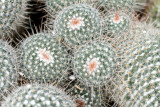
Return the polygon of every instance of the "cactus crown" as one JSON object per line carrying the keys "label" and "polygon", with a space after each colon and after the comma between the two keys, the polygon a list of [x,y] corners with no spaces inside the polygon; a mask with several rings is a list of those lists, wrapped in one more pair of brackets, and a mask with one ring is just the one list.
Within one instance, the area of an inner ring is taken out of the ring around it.
{"label": "cactus crown", "polygon": [[85,42],[93,39],[100,36],[101,35],[101,31],[102,27],[101,24],[101,20],[100,13],[95,9],[88,5],[82,4],[77,4],[66,8],[62,11],[60,12],[55,21],[55,26],[54,24],[55,31],[58,35],[62,37],[63,40],[64,38],[64,42],[66,42],[68,46],[72,47],[75,46],[85,43]]}
{"label": "cactus crown", "polygon": [[64,46],[54,38],[54,35],[46,33],[38,33],[40,34],[36,34],[28,38],[23,42],[21,47],[20,50],[20,56],[21,66],[22,70],[21,71],[26,78],[36,80],[44,80],[48,82],[52,81],[52,82],[60,78],[66,69],[67,69],[69,60],[69,56]]}
{"label": "cactus crown", "polygon": [[128,12],[122,11],[118,10],[120,11],[113,11],[106,14],[105,19],[105,30],[107,30],[107,33],[114,36],[120,35],[120,33],[126,32],[130,25],[130,20],[132,20],[128,18],[130,18],[126,13]]}
{"label": "cactus crown", "polygon": [[92,41],[92,42],[87,44],[83,46],[79,49],[77,51],[75,54],[73,61],[74,65],[74,72],[76,76],[79,80],[84,82],[86,84],[92,86],[96,85],[97,86],[103,85],[105,84],[107,80],[109,80],[111,75],[114,73],[114,70],[116,66],[115,58],[115,54],[111,47],[109,47],[109,45],[103,42],[97,41]]}

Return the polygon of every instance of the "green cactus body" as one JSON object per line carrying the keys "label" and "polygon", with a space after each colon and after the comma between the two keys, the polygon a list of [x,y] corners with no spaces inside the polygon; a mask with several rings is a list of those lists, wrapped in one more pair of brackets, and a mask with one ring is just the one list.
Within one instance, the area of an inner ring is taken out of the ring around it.
{"label": "green cactus body", "polygon": [[63,8],[71,5],[76,3],[76,0],[48,0],[44,1],[46,2],[46,10],[52,15],[56,15],[57,13],[58,12],[62,10]]}
{"label": "green cactus body", "polygon": [[160,99],[160,55],[160,51],[159,46],[160,48],[160,43],[159,39],[153,39],[154,37],[153,35],[152,38],[145,39],[145,36],[143,36],[143,42],[140,42],[131,48],[131,50],[126,51],[125,66],[123,74],[123,79],[124,79],[121,85],[122,89],[122,92],[121,99],[127,107],[159,107],[160,105],[159,99]]}
{"label": "green cactus body", "polygon": [[103,85],[107,82],[114,72],[114,69],[116,65],[115,58],[115,54],[111,47],[110,46],[103,42],[98,41],[94,41],[92,42],[87,44],[83,46],[80,49],[79,48],[75,54],[73,61],[74,65],[74,72],[76,76],[79,80],[84,82],[86,84],[90,86],[94,86],[94,85],[98,87],[101,85]]}
{"label": "green cactus body", "polygon": [[46,4],[46,12],[47,10],[50,14],[50,15],[54,16],[55,15],[64,8],[74,4],[81,3],[85,3],[90,4],[95,0],[45,0]]}
{"label": "green cactus body", "polygon": [[129,30],[129,24],[130,20],[128,16],[122,11],[121,12],[117,11],[113,12],[108,13],[110,14],[106,14],[105,21],[105,31],[106,29],[108,33],[111,33],[111,35],[115,35],[116,32],[116,34],[119,33],[117,34],[125,32],[128,28]]}
{"label": "green cactus body", "polygon": [[54,38],[54,35],[46,33],[38,33],[40,34],[36,34],[28,38],[23,42],[21,47],[20,50],[21,70],[22,68],[21,72],[26,78],[31,79],[38,81],[40,80],[44,80],[48,82],[52,81],[52,82],[60,78],[67,68],[68,68],[69,56],[65,47],[59,42]]}
{"label": "green cactus body", "polygon": [[0,98],[2,97],[1,95],[4,94],[6,94],[9,90],[9,88],[13,85],[15,85],[16,81],[16,74],[17,76],[16,72],[17,74],[16,69],[16,61],[15,57],[16,59],[15,53],[11,46],[8,45],[8,43],[1,41],[0,40]]}
{"label": "green cactus body", "polygon": [[100,5],[104,5],[107,9],[111,9],[116,10],[128,8],[126,9],[132,9],[132,8],[134,4],[134,1],[136,0],[98,0],[98,1]]}
{"label": "green cactus body", "polygon": [[63,91],[53,86],[41,85],[25,85],[27,86],[20,87],[13,92],[15,93],[13,93],[9,96],[6,99],[2,104],[3,107],[75,107],[75,104],[70,97],[71,96],[66,95]]}
{"label": "green cactus body", "polygon": [[101,24],[101,20],[100,13],[95,9],[87,5],[81,4],[75,4],[77,5],[73,5],[69,7],[68,7],[61,12],[57,17],[55,21],[55,26],[54,24],[55,30],[55,31],[58,35],[62,37],[68,46],[73,47],[77,46],[86,42],[87,41],[91,40],[100,36],[101,34],[101,28],[102,30]]}
{"label": "green cactus body", "polygon": [[102,97],[102,93],[100,88],[86,87],[86,86],[82,84],[77,82],[78,81],[75,81],[71,82],[69,86],[68,86],[66,90],[67,90],[68,93],[75,97],[77,103],[78,101],[80,102],[84,102],[81,104],[84,104],[79,106],[83,106],[91,107],[95,106],[98,107],[102,105],[102,101],[101,103]]}
{"label": "green cactus body", "polygon": [[14,29],[16,27],[16,23],[18,22],[19,15],[22,11],[23,0],[0,0],[0,8],[1,6],[0,13],[0,35],[1,37],[5,35],[6,35],[11,32],[11,29]]}

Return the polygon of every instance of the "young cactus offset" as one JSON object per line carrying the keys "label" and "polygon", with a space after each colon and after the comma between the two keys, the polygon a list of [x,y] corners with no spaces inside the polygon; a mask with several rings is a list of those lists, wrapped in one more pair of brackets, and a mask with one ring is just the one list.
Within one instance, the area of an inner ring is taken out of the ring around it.
{"label": "young cactus offset", "polygon": [[75,107],[76,104],[75,103],[70,97],[71,96],[66,95],[63,91],[53,86],[41,85],[32,85],[28,84],[28,85],[20,87],[13,92],[15,93],[11,93],[11,95],[7,97],[3,103],[2,104],[3,107]]}
{"label": "young cactus offset", "polygon": [[122,33],[127,31],[128,28],[129,30],[130,20],[131,20],[129,16],[130,15],[125,14],[127,13],[123,11],[114,11],[107,13],[105,16],[105,27],[104,25],[106,32],[107,30],[107,33],[113,36],[116,36],[120,34],[118,33]]}
{"label": "young cactus offset", "polygon": [[160,105],[159,99],[160,99],[160,54],[160,38],[158,36],[150,35],[147,38],[147,34],[143,36],[143,40],[137,41],[134,46],[131,47],[129,51],[128,49],[126,52],[124,64],[125,65],[123,72],[123,81],[121,85],[120,85],[122,93],[120,98],[123,103],[126,107],[159,107]]}
{"label": "young cactus offset", "polygon": [[12,30],[15,30],[17,25],[16,25],[18,21],[19,23],[20,17],[20,13],[21,15],[24,9],[24,0],[0,0],[1,13],[0,14],[0,36],[1,38],[6,35],[9,36],[11,34]]}
{"label": "young cactus offset", "polygon": [[70,47],[74,47],[84,43],[87,41],[91,40],[100,36],[101,34],[102,27],[101,24],[101,19],[100,14],[97,10],[93,8],[88,5],[82,4],[75,4],[77,5],[73,5],[62,10],[58,15],[55,21],[54,28],[55,28],[55,32],[64,39],[64,42]]}
{"label": "young cactus offset", "polygon": [[17,77],[16,66],[17,68],[16,63],[16,56],[15,52],[12,47],[7,44],[9,43],[0,40],[0,99],[1,99],[3,94],[7,94],[9,90],[11,87],[11,86],[15,85],[16,81],[17,83],[16,77],[17,79],[16,75]]}
{"label": "young cactus offset", "polygon": [[48,82],[52,82],[58,80],[56,79],[60,79],[63,74],[68,67],[69,57],[69,56],[65,47],[57,40],[55,39],[53,34],[45,33],[38,33],[26,39],[22,44],[20,48],[20,56],[21,70],[21,74],[22,74],[27,78],[31,80],[39,81],[44,80]]}
{"label": "young cactus offset", "polygon": [[112,46],[110,46],[102,41],[93,41],[93,42],[86,44],[79,49],[77,51],[74,56],[73,60],[74,66],[74,73],[75,75],[81,82],[86,84],[90,86],[94,86],[98,87],[107,83],[108,79],[109,81],[113,73],[114,75],[114,70],[116,67],[115,54],[111,47]]}
{"label": "young cactus offset", "polygon": [[[100,88],[90,87],[88,87],[83,84],[78,82],[79,81],[72,81],[68,86],[66,89],[67,92],[73,96],[74,96],[75,100],[76,98],[77,105],[80,105],[77,107],[82,107],[80,106],[85,107],[83,106],[89,107],[93,107],[93,106],[97,107],[102,106],[102,94],[103,96],[102,91]],[[79,103],[80,102],[82,103]]]}

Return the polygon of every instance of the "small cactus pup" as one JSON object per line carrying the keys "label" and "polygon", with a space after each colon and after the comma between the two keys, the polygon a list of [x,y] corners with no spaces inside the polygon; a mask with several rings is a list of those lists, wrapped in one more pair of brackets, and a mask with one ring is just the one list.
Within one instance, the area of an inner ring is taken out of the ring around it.
{"label": "small cactus pup", "polygon": [[20,52],[20,64],[21,70],[20,74],[21,74],[26,78],[30,80],[36,81],[43,82],[43,80],[47,82],[54,82],[59,79],[60,79],[67,69],[68,67],[69,60],[69,56],[67,52],[67,49],[55,38],[53,37],[56,35],[49,33],[37,33],[39,34],[35,34],[29,37],[21,44],[19,52]]}
{"label": "small cactus pup", "polygon": [[38,85],[38,84],[28,84],[25,86],[20,87],[16,89],[15,90],[15,91],[2,102],[2,106],[5,107],[75,107],[76,104],[75,103],[70,96],[69,96],[64,92],[56,87],[52,86],[50,86],[42,84]]}
{"label": "small cactus pup", "polygon": [[115,53],[111,46],[103,41],[93,41],[84,45],[75,52],[73,60],[74,68],[74,74],[79,80],[80,81],[84,83],[88,86],[93,86],[98,87],[102,85],[104,85],[110,80],[114,73],[114,69],[116,68]]}
{"label": "small cactus pup", "polygon": [[100,35],[101,37],[101,33],[102,27],[100,13],[96,9],[91,7],[91,6],[83,4],[75,4],[77,5],[73,5],[64,9],[60,12],[55,20],[54,29],[58,36],[62,37],[67,46],[75,48],[77,46],[87,42],[88,41],[99,37]]}
{"label": "small cactus pup", "polygon": [[1,100],[3,94],[4,96],[9,92],[11,87],[15,85],[16,85],[17,79],[16,81],[17,77],[17,73],[16,66],[17,68],[16,63],[17,63],[16,61],[17,59],[15,58],[17,58],[14,50],[8,43],[1,40],[0,41],[0,98]]}
{"label": "small cactus pup", "polygon": [[24,14],[25,5],[23,4],[25,4],[25,0],[0,0],[1,13],[0,14],[0,37],[3,38],[5,36],[11,36],[12,32],[13,33],[12,31],[16,30],[16,27],[20,25],[20,21],[21,21],[23,20],[20,20],[24,18],[20,17],[23,13]]}
{"label": "small cactus pup", "polygon": [[73,81],[72,80],[66,89],[67,93],[68,93],[73,96],[77,103],[77,106],[80,107],[91,107],[95,106],[97,107],[102,106],[102,94],[103,96],[101,88],[97,87],[98,88],[92,87],[88,87],[86,86],[82,83],[76,80]]}
{"label": "small cactus pup", "polygon": [[122,75],[123,77],[123,81],[121,85],[120,85],[122,93],[120,98],[123,103],[126,107],[159,107],[160,105],[160,100],[159,102],[160,96],[160,50],[160,38],[158,38],[159,34],[158,36],[152,35],[147,36],[149,37],[143,36],[143,40],[137,40],[134,45],[130,47],[130,50],[127,50],[126,53],[124,61],[124,67]]}
{"label": "small cactus pup", "polygon": [[130,21],[131,20],[129,16],[123,11],[119,11],[121,10],[117,11],[113,11],[106,14],[105,17],[104,22],[105,20],[104,28],[105,26],[104,30],[109,34],[114,37],[115,36],[119,35],[119,33],[121,33],[125,32],[129,29]]}

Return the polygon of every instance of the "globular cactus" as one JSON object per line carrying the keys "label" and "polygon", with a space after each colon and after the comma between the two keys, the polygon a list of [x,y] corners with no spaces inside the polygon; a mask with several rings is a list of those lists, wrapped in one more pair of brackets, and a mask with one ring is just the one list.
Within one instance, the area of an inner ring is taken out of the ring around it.
{"label": "globular cactus", "polygon": [[53,86],[41,85],[37,85],[33,84],[33,85],[28,84],[28,85],[20,87],[14,91],[11,95],[6,98],[4,102],[3,100],[2,106],[5,107],[23,107],[27,106],[34,107],[75,107],[76,104],[75,103],[72,99],[71,97],[66,94],[61,90]]}
{"label": "globular cactus", "polygon": [[101,5],[102,5],[106,8],[112,10],[126,9],[132,9],[133,5],[134,7],[135,1],[136,0],[97,0],[100,6]]}
{"label": "globular cactus", "polygon": [[69,6],[76,3],[77,0],[47,0],[43,1],[46,3],[46,10],[49,14],[50,12],[50,15],[54,16],[55,15],[65,7]]}
{"label": "globular cactus", "polygon": [[0,0],[1,13],[0,16],[0,37],[3,38],[1,37],[8,35],[6,36],[10,36],[12,33],[11,34],[12,30],[16,30],[17,24],[19,24],[18,27],[20,24],[20,19],[21,21],[20,17],[21,19],[20,15],[25,14],[23,13],[24,11],[25,5],[24,7],[25,1],[21,0]]}
{"label": "globular cactus", "polygon": [[40,1],[45,2],[46,6],[45,10],[53,17],[53,16],[57,15],[57,13],[61,11],[62,9],[63,11],[63,8],[73,5],[79,3],[83,3],[90,4],[95,1],[97,0],[42,0]]}
{"label": "globular cactus", "polygon": [[78,107],[79,107],[83,106],[82,107],[86,106],[87,107],[91,107],[95,106],[97,107],[102,106],[102,100],[103,96],[101,95],[103,95],[102,90],[101,88],[89,87],[85,86],[83,83],[79,82],[76,80],[71,82],[70,83],[66,89],[67,93],[68,93],[73,96],[77,103]]}
{"label": "globular cactus", "polygon": [[84,45],[75,52],[73,60],[74,67],[73,71],[75,75],[79,80],[80,81],[87,85],[91,86],[95,86],[98,87],[105,84],[110,80],[114,73],[114,69],[116,68],[115,53],[111,46],[110,45],[105,43],[102,41],[91,41],[93,42]]}
{"label": "globular cactus", "polygon": [[54,37],[55,35],[48,33],[39,33],[34,35],[33,35],[25,40],[22,44],[20,48],[20,58],[21,74],[23,75],[30,80],[41,81],[46,80],[44,81],[51,82],[56,81],[56,80],[61,78],[61,77],[65,72],[68,67],[69,57],[69,56],[65,47]]}
{"label": "globular cactus", "polygon": [[113,36],[116,36],[121,34],[119,33],[127,32],[127,28],[128,30],[130,26],[130,20],[131,20],[128,14],[127,15],[125,11],[113,11],[111,12],[110,12],[105,15],[105,21],[104,19],[105,23],[105,26],[104,24],[105,29],[107,32],[109,34]]}
{"label": "globular cactus", "polygon": [[16,66],[17,68],[16,63],[17,63],[16,61],[17,59],[16,54],[12,47],[9,45],[8,44],[8,43],[1,40],[0,41],[0,99],[1,99],[3,94],[5,95],[6,93],[7,95],[10,90],[11,86],[12,86],[16,85],[17,79],[17,73]]}
{"label": "globular cactus", "polygon": [[160,79],[160,48],[159,50],[160,44],[160,39],[158,36],[160,35],[151,35],[148,33],[146,33],[146,34],[141,37],[143,38],[134,41],[135,44],[131,46],[130,45],[130,49],[125,51],[126,54],[125,55],[124,59],[122,60],[124,68],[122,70],[122,82],[120,86],[117,87],[120,87],[122,94],[121,92],[120,98],[123,103],[126,107],[159,107],[160,105],[159,98],[160,100],[160,83],[159,85]]}
{"label": "globular cactus", "polygon": [[100,13],[95,9],[89,6],[90,5],[81,4],[77,4],[66,8],[59,13],[55,21],[54,27],[55,31],[64,41],[69,47],[74,47],[84,43],[86,43],[86,41],[88,41],[98,37],[101,36],[101,32],[102,28]]}

